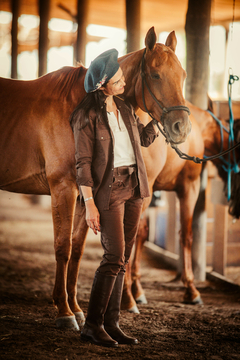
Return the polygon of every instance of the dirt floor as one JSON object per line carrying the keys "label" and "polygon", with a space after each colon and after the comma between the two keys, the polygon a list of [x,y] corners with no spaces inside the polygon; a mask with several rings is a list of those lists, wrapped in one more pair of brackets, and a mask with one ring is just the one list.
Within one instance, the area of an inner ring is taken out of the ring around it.
{"label": "dirt floor", "polygon": [[[180,282],[171,282],[177,274],[150,258],[145,249],[142,264],[142,281],[149,304],[139,306],[140,314],[131,314],[126,311],[121,311],[121,325],[125,332],[138,338],[139,344],[135,346],[122,345],[115,349],[110,349],[81,342],[79,332],[58,330],[55,326],[56,311],[52,302],[52,292],[54,284],[55,266],[52,223],[49,208],[44,209],[38,205],[32,207],[26,197],[0,191],[0,359],[27,359],[31,360],[54,359],[64,360],[83,359],[168,359],[210,359],[215,360],[240,359],[240,289],[207,281],[196,285],[201,293],[204,305],[198,306],[185,305],[182,301],[184,289]],[[86,314],[93,276],[100,260],[102,251],[97,237],[92,236],[88,239],[81,266],[78,285],[80,306]]]}

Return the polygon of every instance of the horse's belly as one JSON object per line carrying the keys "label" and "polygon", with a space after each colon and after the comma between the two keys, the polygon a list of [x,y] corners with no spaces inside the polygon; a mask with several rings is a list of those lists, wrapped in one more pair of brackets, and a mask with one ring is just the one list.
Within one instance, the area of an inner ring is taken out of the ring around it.
{"label": "horse's belly", "polygon": [[28,194],[46,195],[50,195],[50,191],[45,172],[39,172],[41,173],[23,174],[21,175],[23,176],[10,176],[10,177],[6,175],[0,174],[0,189],[12,192]]}

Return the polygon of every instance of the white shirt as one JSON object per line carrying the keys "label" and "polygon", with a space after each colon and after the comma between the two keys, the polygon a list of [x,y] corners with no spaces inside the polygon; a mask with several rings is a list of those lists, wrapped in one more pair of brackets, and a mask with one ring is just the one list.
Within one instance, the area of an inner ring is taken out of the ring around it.
{"label": "white shirt", "polygon": [[118,120],[113,112],[107,112],[108,119],[110,127],[114,136],[114,167],[127,166],[134,164],[136,164],[135,156],[131,142],[128,132],[119,110],[118,110]]}

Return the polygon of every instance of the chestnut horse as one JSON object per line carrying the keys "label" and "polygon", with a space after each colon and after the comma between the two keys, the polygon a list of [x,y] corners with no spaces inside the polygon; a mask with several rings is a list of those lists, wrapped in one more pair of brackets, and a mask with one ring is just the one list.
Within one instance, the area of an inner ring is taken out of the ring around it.
{"label": "chestnut horse", "polygon": [[[174,150],[165,144],[162,138],[158,138],[150,148],[142,149],[145,163],[147,167],[148,180],[151,192],[158,190],[175,191],[180,203],[180,238],[183,262],[182,279],[185,288],[184,301],[188,303],[197,304],[201,304],[202,302],[200,295],[194,284],[194,278],[192,269],[191,250],[193,238],[192,231],[192,222],[194,210],[199,195],[200,181],[200,177],[202,166],[191,161],[180,159]],[[222,127],[226,129],[221,133],[221,129],[218,123],[209,113],[187,102],[189,108],[191,112],[190,119],[192,123],[192,129],[190,134],[185,142],[179,146],[182,152],[186,153],[191,156],[195,156],[202,158],[204,154],[207,156],[212,156],[229,148],[229,124],[225,121],[221,121]],[[140,281],[140,263],[143,245],[146,240],[148,235],[146,231],[146,218],[143,218],[142,223],[139,228],[139,233],[137,237],[132,263],[132,268],[128,267],[125,279],[124,289],[122,301],[122,308],[137,313],[139,312],[136,303],[146,303],[146,299]],[[233,191],[230,202],[231,214],[237,218],[240,218],[240,203],[239,199],[240,183],[240,173],[233,174]],[[223,163],[221,159],[217,159],[212,161],[219,171],[219,175],[223,178],[224,182],[228,181],[222,168]],[[144,201],[144,210],[149,206],[150,200],[149,198]],[[237,161],[240,162],[240,154],[239,149],[236,151]],[[239,142],[240,129],[235,135],[235,139]],[[228,160],[228,155],[224,158]]]}
{"label": "chestnut horse", "polygon": [[[1,111],[0,132],[0,152],[1,156],[0,173],[0,189],[15,192],[29,194],[51,195],[51,201],[54,230],[54,242],[56,261],[56,276],[53,294],[54,302],[58,309],[56,323],[58,327],[67,327],[79,329],[77,322],[82,323],[84,319],[83,313],[77,301],[77,281],[80,261],[84,248],[85,240],[88,228],[85,219],[85,209],[80,208],[77,198],[79,193],[76,183],[75,156],[75,148],[73,135],[69,122],[70,115],[83,98],[85,94],[84,87],[84,78],[87,68],[82,67],[66,67],[31,81],[22,81],[0,78],[0,107]],[[162,123],[168,141],[173,144],[178,144],[185,141],[191,129],[188,113],[182,91],[183,84],[186,74],[176,56],[175,51],[177,40],[174,32],[170,33],[165,44],[156,44],[156,32],[151,28],[146,35],[145,42],[146,48],[129,54],[119,59],[126,81],[125,97],[136,107],[144,108],[143,101],[156,120]],[[154,95],[154,99],[142,82],[143,76]]]}

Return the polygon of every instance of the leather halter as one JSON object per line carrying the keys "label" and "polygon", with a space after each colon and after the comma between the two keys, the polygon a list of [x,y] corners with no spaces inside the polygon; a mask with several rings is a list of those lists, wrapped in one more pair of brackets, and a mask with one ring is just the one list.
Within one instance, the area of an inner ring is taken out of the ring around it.
{"label": "leather halter", "polygon": [[[142,98],[145,110],[152,119],[157,126],[159,130],[166,139],[166,143],[170,143],[171,146],[176,152],[180,158],[186,160],[190,160],[194,162],[199,164],[207,162],[207,161],[216,159],[223,156],[232,151],[239,146],[240,146],[240,142],[237,143],[228,149],[217,154],[203,159],[195,156],[189,156],[189,155],[182,152],[177,146],[177,145],[172,144],[167,138],[166,133],[164,126],[164,116],[171,111],[177,110],[181,110],[186,111],[190,116],[190,111],[188,107],[182,105],[174,106],[166,108],[160,103],[152,92],[146,80],[144,70],[144,66],[145,64],[144,59],[146,52],[146,48],[145,48],[142,59],[141,66],[142,88]],[[144,96],[144,84],[145,84],[150,94],[154,100],[162,110],[162,114],[160,120],[160,121],[163,126],[163,130],[160,128],[159,123],[152,115],[147,108]]]}
{"label": "leather halter", "polygon": [[[157,126],[158,126],[159,130],[163,135],[166,139],[167,143],[171,142],[167,139],[165,128],[164,119],[164,118],[166,114],[172,111],[176,111],[181,110],[186,111],[190,116],[190,112],[189,108],[183,105],[179,105],[170,107],[166,107],[161,104],[155,96],[151,90],[146,80],[144,69],[145,62],[144,60],[146,52],[145,48],[143,55],[141,65],[142,88],[142,98],[145,110],[152,119]],[[158,121],[154,118],[147,108],[144,95],[144,84],[145,84],[151,96],[161,109],[162,111],[160,121],[163,126],[163,131],[159,126]]]}

